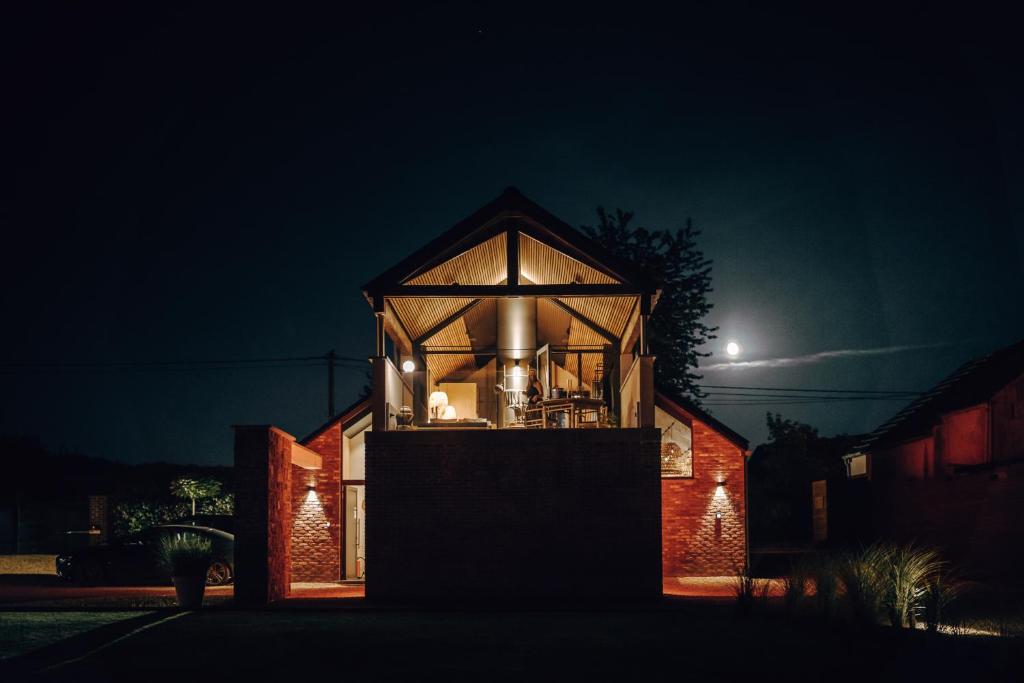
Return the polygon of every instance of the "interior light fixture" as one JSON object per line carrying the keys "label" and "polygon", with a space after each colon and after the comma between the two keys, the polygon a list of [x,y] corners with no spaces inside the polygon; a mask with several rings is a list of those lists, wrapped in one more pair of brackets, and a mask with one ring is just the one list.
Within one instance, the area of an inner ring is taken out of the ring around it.
{"label": "interior light fixture", "polygon": [[446,392],[438,390],[431,393],[428,399],[428,406],[431,419],[439,419],[443,417],[445,409],[448,407],[448,396]]}
{"label": "interior light fixture", "polygon": [[402,368],[403,372],[408,373],[413,372],[416,368],[414,361],[410,359],[406,359],[402,364]]}

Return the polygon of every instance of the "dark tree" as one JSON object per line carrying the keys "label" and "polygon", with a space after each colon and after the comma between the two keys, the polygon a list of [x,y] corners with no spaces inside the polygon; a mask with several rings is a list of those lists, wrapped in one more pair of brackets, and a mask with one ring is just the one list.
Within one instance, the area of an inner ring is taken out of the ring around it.
{"label": "dark tree", "polygon": [[802,545],[809,543],[811,536],[811,481],[827,480],[830,499],[830,538],[837,537],[840,511],[833,506],[845,495],[845,470],[841,457],[850,450],[859,437],[844,435],[823,438],[814,427],[768,412],[767,417],[769,441],[757,447],[751,457],[748,471],[751,536],[752,544],[761,546],[773,544]]}
{"label": "dark tree", "polygon": [[705,396],[698,383],[702,376],[696,372],[700,359],[711,355],[698,349],[715,337],[716,330],[702,322],[712,307],[707,295],[711,292],[711,261],[705,258],[696,241],[700,234],[688,219],[685,227],[677,230],[649,230],[643,227],[630,227],[634,214],[617,209],[612,215],[599,206],[597,210],[599,221],[596,227],[583,226],[583,230],[604,247],[633,263],[641,270],[653,276],[662,285],[662,292],[650,320],[649,345],[658,359],[654,366],[656,382],[698,401]]}

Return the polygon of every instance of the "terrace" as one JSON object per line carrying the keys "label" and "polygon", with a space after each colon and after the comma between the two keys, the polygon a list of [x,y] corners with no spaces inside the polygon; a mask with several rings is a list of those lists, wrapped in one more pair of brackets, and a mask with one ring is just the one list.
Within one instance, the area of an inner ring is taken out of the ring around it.
{"label": "terrace", "polygon": [[373,424],[374,431],[438,429],[573,429],[654,426],[653,358],[647,353],[647,322],[658,293],[657,286],[597,244],[510,188],[501,196],[364,287],[376,319]]}

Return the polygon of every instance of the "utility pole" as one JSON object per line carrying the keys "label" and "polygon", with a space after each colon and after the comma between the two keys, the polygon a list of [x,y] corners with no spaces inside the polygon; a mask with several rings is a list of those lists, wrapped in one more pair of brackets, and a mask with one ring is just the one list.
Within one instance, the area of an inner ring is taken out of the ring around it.
{"label": "utility pole", "polygon": [[336,354],[333,349],[326,354],[327,364],[327,393],[328,419],[333,418],[335,413],[334,404],[334,375]]}

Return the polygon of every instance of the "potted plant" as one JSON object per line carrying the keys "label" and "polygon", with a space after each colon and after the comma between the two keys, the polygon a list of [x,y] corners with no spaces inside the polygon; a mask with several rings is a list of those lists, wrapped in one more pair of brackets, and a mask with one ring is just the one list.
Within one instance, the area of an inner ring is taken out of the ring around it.
{"label": "potted plant", "polygon": [[164,563],[170,570],[179,605],[183,608],[190,609],[201,607],[205,588],[207,572],[212,558],[212,546],[211,541],[197,534],[185,532],[161,539],[161,555]]}

